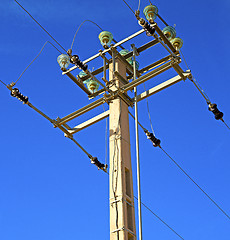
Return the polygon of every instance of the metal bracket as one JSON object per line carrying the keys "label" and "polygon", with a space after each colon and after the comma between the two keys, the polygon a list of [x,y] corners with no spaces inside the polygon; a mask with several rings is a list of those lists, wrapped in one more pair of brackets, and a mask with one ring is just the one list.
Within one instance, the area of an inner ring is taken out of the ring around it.
{"label": "metal bracket", "polygon": [[126,231],[133,235],[133,236],[137,236],[130,230],[125,228],[125,227],[121,227],[123,228],[116,229],[110,233],[115,233],[121,231]]}

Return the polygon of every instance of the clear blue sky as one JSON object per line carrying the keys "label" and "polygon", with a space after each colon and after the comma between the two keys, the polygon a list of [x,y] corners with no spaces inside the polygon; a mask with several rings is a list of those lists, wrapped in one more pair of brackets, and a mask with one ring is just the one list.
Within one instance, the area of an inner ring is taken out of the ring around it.
{"label": "clear blue sky", "polygon": [[[10,96],[9,92],[1,83],[0,88],[0,124],[1,128],[0,143],[0,240],[44,240],[109,239],[109,187],[108,176],[97,169],[74,143],[65,138],[61,132],[31,109]],[[161,139],[162,145],[217,203],[230,215],[229,171],[230,167],[230,131],[207,110],[207,105],[192,83],[187,80],[171,87],[149,98],[150,111],[156,136]],[[228,0],[214,1],[192,1],[152,1],[159,8],[159,12],[170,25],[176,24],[177,35],[184,40],[183,52],[194,75],[214,103],[215,101],[224,113],[224,120],[230,124],[229,73],[229,39],[230,4]],[[176,167],[159,149],[153,148],[141,130],[140,142],[142,200],[158,215],[187,240],[230,240],[230,222]],[[20,2],[66,49],[70,48],[73,36],[79,25],[86,19],[94,21],[104,29],[112,32],[116,40],[120,40],[141,29],[135,18],[122,0],[74,1],[47,0],[33,1],[20,0]],[[67,77],[63,77],[56,60],[59,53],[48,44],[41,55],[19,81],[17,86],[23,94],[29,96],[30,101],[52,118],[62,117],[82,107],[90,102],[82,91]],[[28,64],[36,55],[47,40],[52,41],[16,4],[13,0],[0,1],[1,16],[0,35],[1,70],[0,79],[7,83],[15,81]],[[92,155],[97,156],[103,163],[105,158],[105,120],[78,133],[76,138]],[[83,60],[95,54],[102,48],[98,39],[99,29],[91,23],[85,23],[77,35],[74,51]],[[143,208],[143,239],[180,239],[167,228],[147,210]],[[140,55],[138,59],[141,68],[167,54],[164,49],[158,46]],[[134,177],[134,191],[137,196],[134,123],[130,118],[131,147]],[[146,103],[145,99],[139,105],[140,122],[150,130]],[[147,82],[145,86],[149,88],[175,75],[172,70],[168,73]],[[71,122],[73,126],[103,111],[102,106],[92,112]],[[142,35],[131,42],[139,46],[151,39]],[[90,69],[100,66],[100,60],[89,64]],[[133,9],[137,9],[138,1],[128,1]],[[141,0],[141,12],[149,2]],[[144,86],[140,86],[137,91],[142,92]],[[130,44],[125,44],[126,48],[130,49]],[[181,66],[186,69],[183,62]]]}

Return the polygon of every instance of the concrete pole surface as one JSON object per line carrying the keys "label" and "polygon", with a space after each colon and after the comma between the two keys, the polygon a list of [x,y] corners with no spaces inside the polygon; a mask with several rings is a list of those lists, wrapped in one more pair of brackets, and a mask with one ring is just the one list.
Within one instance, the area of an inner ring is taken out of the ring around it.
{"label": "concrete pole surface", "polygon": [[[136,240],[135,214],[134,210],[134,206],[133,183],[131,162],[130,143],[129,121],[128,106],[124,101],[118,98],[109,103],[110,111],[110,240]],[[110,64],[109,79],[114,82],[113,91],[122,86],[121,81],[113,75],[113,70],[117,71],[126,80],[126,66],[118,59],[114,57],[114,62]]]}

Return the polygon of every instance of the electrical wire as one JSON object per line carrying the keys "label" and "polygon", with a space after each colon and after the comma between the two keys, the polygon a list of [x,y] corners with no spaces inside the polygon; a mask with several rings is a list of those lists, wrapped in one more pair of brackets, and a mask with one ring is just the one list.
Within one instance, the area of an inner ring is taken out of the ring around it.
{"label": "electrical wire", "polygon": [[59,46],[66,52],[67,52],[63,46],[48,32],[34,17],[16,0],[14,0],[28,15],[32,18],[34,22],[38,24],[41,29],[42,27],[43,31],[45,31]]}
{"label": "electrical wire", "polygon": [[[148,98],[146,98],[147,107],[148,113],[148,115],[149,119],[152,132],[154,135],[155,137],[155,131],[154,133],[152,122],[150,113],[149,106]],[[144,85],[145,92],[147,92],[145,85],[146,84],[142,84]]]}
{"label": "electrical wire", "polygon": [[3,81],[0,80],[1,83],[7,87],[7,83],[6,85]]}
{"label": "electrical wire", "polygon": [[[143,125],[138,121],[139,126],[145,131],[147,131],[147,129],[143,127]],[[130,116],[135,120],[135,116],[129,111]]]}
{"label": "electrical wire", "polygon": [[[184,238],[180,235],[171,227],[163,220],[155,213],[145,204],[142,202],[140,203],[149,211],[157,218],[166,226],[179,237],[184,240]],[[138,198],[134,196],[135,200],[136,199]]]}
{"label": "electrical wire", "polygon": [[[80,25],[75,33],[71,46],[71,50],[72,50],[76,37],[77,34],[84,23],[87,22],[87,21],[92,23],[96,25],[101,31],[104,31],[98,24],[93,21],[89,20],[84,20]],[[118,46],[122,49],[126,49],[121,45]],[[116,43],[118,42],[113,38],[112,41]]]}
{"label": "electrical wire", "polygon": [[[185,239],[182,237],[171,227],[155,213],[144,203],[141,200],[141,204],[157,218],[174,233],[182,239]],[[117,143],[117,141],[118,140],[114,139],[114,151],[113,156],[112,160],[113,158],[113,164],[115,160],[115,155],[117,154],[118,156],[119,151]],[[118,202],[115,202],[116,206],[116,224],[118,219],[117,203]],[[112,174],[114,173],[114,163],[113,165]],[[115,190],[113,187],[113,191],[115,197]],[[112,178],[112,188],[113,186],[113,176]],[[135,195],[134,198],[138,200],[138,199]],[[118,228],[118,223],[116,227]],[[118,234],[118,238],[119,240],[119,236]],[[107,173],[108,175],[110,174],[108,173]]]}
{"label": "electrical wire", "polygon": [[[107,161],[108,155],[108,118],[106,118],[106,122],[105,135],[105,164],[107,164],[107,163],[108,159]],[[103,107],[104,113],[105,111],[105,109],[104,104],[102,105]]]}
{"label": "electrical wire", "polygon": [[135,13],[128,3],[124,0],[122,0],[133,13],[135,16]]}
{"label": "electrical wire", "polygon": [[141,0],[139,0],[138,8],[137,12],[138,11],[140,10]]}
{"label": "electrical wire", "polygon": [[213,204],[215,204],[218,209],[230,220],[230,216],[214,201],[199,185],[189,176],[189,175],[175,160],[160,146],[159,146],[161,149],[173,162],[188,178],[204,193]]}
{"label": "electrical wire", "polygon": [[179,51],[182,56],[188,70],[190,70],[190,69],[186,60],[181,50],[179,50]]}
{"label": "electrical wire", "polygon": [[15,82],[15,85],[18,81],[23,75],[26,71],[33,63],[40,55],[44,49],[47,43],[51,44],[58,52],[63,53],[57,49],[51,42],[47,41],[43,46],[38,54],[32,61],[25,69],[19,77]]}
{"label": "electrical wire", "polygon": [[227,124],[223,119],[223,117],[221,120],[230,131],[230,128]]}
{"label": "electrical wire", "polygon": [[[206,102],[208,105],[211,104],[211,101],[207,95],[201,87],[195,78],[193,77],[194,78],[190,79],[191,81],[195,86],[204,98],[206,101]],[[189,69],[188,63],[187,62],[181,50],[180,51],[180,52],[187,67]],[[224,123],[226,127],[230,130],[230,128],[227,124],[223,119],[224,118],[219,119]]]}
{"label": "electrical wire", "polygon": [[[141,204],[156,217],[166,226],[179,237],[184,240],[184,238],[182,237],[171,227],[155,213],[145,204],[141,201]],[[114,139],[114,146],[113,161],[113,165],[112,174],[114,174],[115,157],[116,153],[118,157],[119,150],[118,146],[117,141],[118,140]],[[113,175],[112,177],[112,185],[114,196],[115,199],[115,189],[113,187]],[[143,130],[145,131],[146,129],[138,121],[138,123]],[[116,218],[118,219],[118,211],[116,211]],[[121,114],[120,114],[118,122],[118,126],[119,126],[120,118]],[[135,119],[131,112],[128,113]],[[138,199],[135,195],[134,198],[138,200]],[[117,205],[115,202],[116,206],[116,210],[117,210]],[[116,227],[118,228],[118,223]],[[119,236],[118,234],[118,238],[119,240]],[[108,173],[107,173],[108,175],[110,174]],[[118,165],[118,160],[117,163]],[[117,128],[118,130],[118,127]],[[117,223],[117,220],[116,221]]]}
{"label": "electrical wire", "polygon": [[[113,194],[114,195],[114,199],[115,203],[114,202],[116,209],[116,227],[118,230],[118,224],[119,218],[118,220],[119,213],[116,199],[116,195],[118,180],[118,167],[119,153],[119,149],[117,141],[117,138],[116,138],[120,130],[119,127],[121,115],[121,112],[120,112],[117,126],[116,131],[115,133],[114,131],[114,151],[112,159],[113,162],[112,167],[112,182],[111,182]],[[115,182],[115,186],[114,183],[115,163],[115,156],[117,155],[116,177]],[[117,231],[117,240],[119,240],[119,231]]]}
{"label": "electrical wire", "polygon": [[90,22],[94,24],[102,31],[104,30],[97,24],[93,21],[89,20],[84,20],[80,25],[77,30],[74,36],[71,46],[71,50],[72,50],[75,39],[77,34],[82,26],[85,22]]}
{"label": "electrical wire", "polygon": [[[211,102],[209,98],[202,88],[201,87],[195,78],[193,76],[193,79],[191,80],[194,84],[198,90],[202,95],[206,101],[208,105],[209,104],[211,103]],[[183,59],[185,63],[187,68],[188,68],[189,71],[190,69],[186,60],[181,50],[180,49],[180,54],[181,54]]]}

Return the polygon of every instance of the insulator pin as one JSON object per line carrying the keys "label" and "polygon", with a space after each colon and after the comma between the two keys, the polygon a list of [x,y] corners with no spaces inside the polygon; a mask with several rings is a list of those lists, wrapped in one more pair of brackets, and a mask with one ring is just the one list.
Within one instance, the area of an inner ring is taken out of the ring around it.
{"label": "insulator pin", "polygon": [[106,164],[102,164],[97,158],[98,157],[92,157],[91,159],[91,163],[97,166],[99,170],[100,169],[105,171],[107,169],[107,165]]}
{"label": "insulator pin", "polygon": [[146,32],[146,33],[148,36],[152,36],[155,32],[155,28],[153,27],[146,21],[142,18],[139,20],[139,23]]}
{"label": "insulator pin", "polygon": [[19,90],[20,89],[15,88],[11,90],[11,96],[15,97],[25,104],[28,102],[28,97],[21,94]]}
{"label": "insulator pin", "polygon": [[210,102],[208,110],[212,112],[215,116],[215,119],[218,120],[222,119],[224,114],[218,110],[220,109],[217,108],[217,104],[213,103],[215,104],[211,104]]}
{"label": "insulator pin", "polygon": [[147,138],[148,139],[152,142],[153,146],[156,147],[160,146],[161,141],[154,136],[153,133],[151,133],[147,131],[145,131]]}
{"label": "insulator pin", "polygon": [[79,58],[79,56],[77,55],[73,55],[72,57],[71,55],[70,61],[71,63],[77,66],[84,71],[86,71],[88,69],[88,65],[83,63]]}

